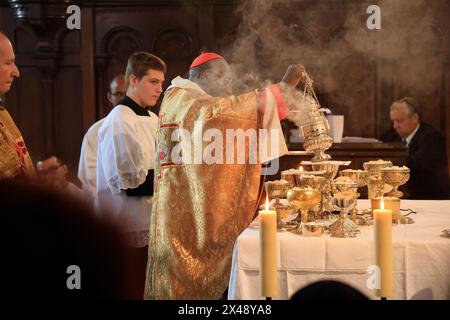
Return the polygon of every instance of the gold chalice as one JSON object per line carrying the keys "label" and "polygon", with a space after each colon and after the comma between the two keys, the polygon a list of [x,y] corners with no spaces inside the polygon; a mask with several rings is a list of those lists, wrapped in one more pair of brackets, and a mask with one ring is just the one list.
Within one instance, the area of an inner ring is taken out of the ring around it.
{"label": "gold chalice", "polygon": [[409,180],[410,176],[410,169],[404,165],[403,167],[393,166],[394,167],[382,168],[381,171],[381,176],[383,181],[393,187],[393,190],[387,194],[390,196],[401,198],[403,196],[403,192],[399,191],[398,188],[401,185],[405,184]]}
{"label": "gold chalice", "polygon": [[328,182],[324,193],[323,208],[323,212],[325,216],[333,211],[334,207],[333,207],[331,191],[331,182],[336,176],[338,172],[340,166],[339,162],[333,161],[323,161],[325,162],[311,164],[314,171],[325,171],[324,177],[326,178]]}
{"label": "gold chalice", "polygon": [[378,198],[376,197],[381,197],[386,193],[390,192],[393,188],[393,187],[385,183],[385,182],[381,177],[381,175],[372,175],[374,176],[369,176],[368,183],[368,191],[369,199]]}
{"label": "gold chalice", "polygon": [[298,187],[310,187],[317,190],[321,191],[325,188],[327,181],[325,177],[312,174],[305,174],[301,176],[300,176],[298,180]]}
{"label": "gold chalice", "polygon": [[273,206],[277,213],[277,226],[279,230],[283,229],[284,225],[283,221],[289,214],[292,210],[291,206],[281,204],[280,199],[286,198],[288,190],[289,190],[290,186],[289,182],[285,180],[277,180],[273,181],[269,181],[265,183],[266,190],[268,194],[270,199],[275,199],[275,203]]}
{"label": "gold chalice", "polygon": [[354,212],[356,205],[356,199],[357,199],[359,195],[357,192],[357,184],[350,178],[345,176],[341,176],[331,181],[332,193],[334,194],[346,192],[352,193],[354,196],[355,200],[354,204],[351,208],[352,215],[350,220],[355,221],[356,219],[356,212]]}
{"label": "gold chalice", "polygon": [[319,175],[307,174],[311,172],[307,171],[306,170],[306,174],[301,175],[298,179],[297,187],[310,187],[317,190],[321,192],[321,198],[320,205],[316,206],[313,211],[314,211],[314,219],[320,218],[323,212],[324,198],[325,193],[326,195],[328,180],[324,177]]}
{"label": "gold chalice", "polygon": [[314,171],[325,171],[324,177],[326,177],[329,181],[334,179],[337,175],[340,164],[337,163],[332,161],[326,161],[322,163],[316,163],[312,164],[312,167]]}
{"label": "gold chalice", "polygon": [[342,176],[335,179],[331,182],[332,192],[334,194],[336,193],[349,191],[353,193],[354,193],[355,197],[357,193],[357,184],[351,178],[344,176]]}
{"label": "gold chalice", "polygon": [[302,188],[298,187],[294,187],[288,191],[287,195],[287,199],[290,205],[293,207],[300,209],[300,212],[296,219],[296,228],[292,231],[298,234],[302,234],[303,225],[308,222],[308,210],[320,203],[321,197],[321,193],[317,190],[307,187]]}
{"label": "gold chalice", "polygon": [[368,182],[368,171],[364,170],[345,169],[345,170],[340,171],[340,176],[344,176],[348,177],[354,181],[357,185],[358,188],[366,186]]}
{"label": "gold chalice", "polygon": [[[317,177],[324,178],[325,179],[326,171],[314,171],[296,170],[294,174],[294,176],[295,186],[300,187],[307,185],[307,182],[312,183],[313,179],[313,177]],[[311,187],[315,189],[312,185],[309,185]],[[305,176],[309,178],[304,178]],[[319,181],[321,180],[317,180],[315,181]]]}
{"label": "gold chalice", "polygon": [[281,171],[281,179],[289,182],[290,186],[292,187],[296,186],[295,181],[295,175],[298,170],[294,169],[288,169],[290,170]]}
{"label": "gold chalice", "polygon": [[390,167],[393,165],[391,161],[388,161],[380,159],[379,160],[364,162],[363,165],[365,171],[368,171],[368,175],[371,176],[381,176],[381,169],[386,167]]}
{"label": "gold chalice", "polygon": [[269,181],[265,183],[266,189],[270,199],[276,199],[275,206],[274,204],[275,208],[282,206],[279,200],[282,199],[286,198],[290,185],[288,181],[284,180],[277,180],[273,181]]}
{"label": "gold chalice", "polygon": [[351,237],[355,237],[360,231],[355,223],[348,218],[348,211],[351,207],[355,205],[356,201],[356,194],[352,191],[345,191],[333,194],[333,203],[337,208],[341,210],[339,217],[336,222],[335,222],[329,226],[330,235],[333,237],[346,238]]}
{"label": "gold chalice", "polygon": [[[356,184],[358,188],[365,187],[368,183],[368,171],[362,170],[347,169],[345,170],[340,171],[340,175],[352,179]],[[351,219],[359,225],[367,225],[368,222],[362,217],[358,217],[357,215],[358,211],[356,208],[356,202],[355,205],[351,210]],[[358,194],[357,192],[357,199],[360,195],[359,192]]]}

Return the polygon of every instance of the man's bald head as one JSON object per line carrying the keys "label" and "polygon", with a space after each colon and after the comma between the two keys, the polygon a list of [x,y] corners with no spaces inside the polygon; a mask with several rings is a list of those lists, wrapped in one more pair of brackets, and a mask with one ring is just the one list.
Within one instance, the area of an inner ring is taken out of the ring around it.
{"label": "man's bald head", "polygon": [[421,120],[420,105],[418,101],[410,97],[406,97],[399,100],[397,100],[391,105],[390,110],[390,116],[393,126],[397,133],[400,137],[404,138],[408,137],[411,133],[415,131],[419,124]]}
{"label": "man's bald head", "polygon": [[5,37],[7,36],[3,34],[5,33],[0,32],[0,40],[4,40],[5,39],[9,41],[7,37]]}
{"label": "man's bald head", "polygon": [[225,59],[214,59],[202,64],[192,68],[189,71],[189,79],[194,82],[198,84],[205,92],[212,96],[227,96],[232,94],[232,74],[231,69]]}
{"label": "man's bald head", "polygon": [[0,32],[0,95],[1,95],[9,91],[12,83],[14,79],[20,75],[19,71],[15,63],[15,57],[13,49],[11,43],[8,38],[4,34]]}
{"label": "man's bald head", "polygon": [[112,106],[116,106],[119,102],[124,96],[126,92],[125,77],[122,73],[113,78],[111,82],[110,81],[109,91],[107,95],[108,99],[112,105]]}

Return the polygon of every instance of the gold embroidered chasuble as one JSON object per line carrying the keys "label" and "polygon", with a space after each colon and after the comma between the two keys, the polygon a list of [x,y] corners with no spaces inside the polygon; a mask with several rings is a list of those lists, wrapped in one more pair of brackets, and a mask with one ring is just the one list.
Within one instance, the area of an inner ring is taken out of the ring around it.
{"label": "gold embroidered chasuble", "polygon": [[8,112],[4,107],[0,106],[0,179],[11,179],[22,175],[27,179],[34,179],[36,176],[36,172],[21,134]]}
{"label": "gold embroidered chasuble", "polygon": [[[203,133],[208,129],[218,129],[226,140],[226,129],[258,129],[260,122],[258,118],[258,102],[264,102],[263,96],[257,91],[246,94],[224,98],[213,97],[195,90],[175,87],[167,91],[161,107],[159,129],[157,135],[157,152],[160,160],[156,165],[155,193],[150,228],[149,254],[145,295],[145,299],[219,299],[226,289],[229,279],[233,246],[239,234],[246,228],[253,218],[257,204],[261,170],[259,158],[255,164],[249,164],[249,143],[246,143],[245,164],[224,164],[191,164],[171,158],[171,154],[178,143],[172,136],[179,136],[174,131],[185,128],[191,135],[180,139],[189,142],[193,145],[202,138],[191,134],[196,130],[195,121],[202,121]],[[203,149],[211,142],[202,141]],[[193,162],[195,150],[190,150]],[[226,161],[225,151],[222,158]]]}

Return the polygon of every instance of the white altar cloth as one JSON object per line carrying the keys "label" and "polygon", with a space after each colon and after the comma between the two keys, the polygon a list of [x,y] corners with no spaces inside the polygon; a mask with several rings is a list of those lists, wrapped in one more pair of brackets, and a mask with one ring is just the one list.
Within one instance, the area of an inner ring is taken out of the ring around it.
{"label": "white altar cloth", "polygon": [[[393,247],[394,299],[450,299],[450,238],[443,236],[442,230],[450,228],[450,201],[432,201],[402,200],[401,209],[411,208],[418,213],[410,216],[415,220],[415,224],[393,226]],[[373,226],[361,227],[361,233],[355,238],[332,238],[327,235],[320,237],[306,237],[288,232],[277,232],[278,254],[277,258],[279,293],[274,299],[288,299],[300,288],[319,280],[337,280],[353,286],[371,298],[376,298],[372,290],[367,287],[369,275],[366,270],[373,264],[373,245],[372,236]],[[260,268],[259,228],[257,218],[239,237],[235,243],[228,295],[228,299],[263,299],[260,294],[259,268]],[[370,201],[358,199],[358,209],[370,208]]]}

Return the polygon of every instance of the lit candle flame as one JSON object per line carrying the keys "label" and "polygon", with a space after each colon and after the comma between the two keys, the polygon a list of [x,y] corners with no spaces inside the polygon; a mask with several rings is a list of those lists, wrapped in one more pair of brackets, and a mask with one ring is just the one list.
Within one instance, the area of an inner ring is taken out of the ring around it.
{"label": "lit candle flame", "polygon": [[384,200],[382,196],[380,204],[380,209],[384,210]]}
{"label": "lit candle flame", "polygon": [[300,166],[299,169],[302,173],[304,170],[302,166]]}
{"label": "lit candle flame", "polygon": [[265,211],[269,211],[269,203],[268,194],[266,194],[266,200],[265,207]]}

